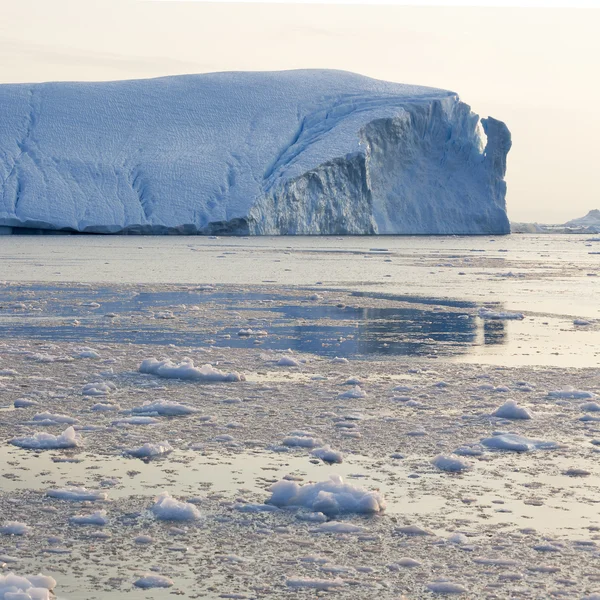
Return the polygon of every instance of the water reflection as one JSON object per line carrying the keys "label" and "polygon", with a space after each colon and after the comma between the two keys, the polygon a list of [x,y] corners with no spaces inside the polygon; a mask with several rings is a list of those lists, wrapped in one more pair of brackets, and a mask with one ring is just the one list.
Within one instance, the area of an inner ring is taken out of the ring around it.
{"label": "water reflection", "polygon": [[[506,325],[501,321],[483,321],[475,315],[476,303],[433,298],[357,293],[353,295],[402,302],[402,306],[385,308],[348,306],[317,303],[293,296],[267,294],[188,290],[134,292],[116,288],[63,288],[59,286],[13,287],[2,289],[0,297],[0,336],[67,341],[83,343],[106,342],[166,345],[171,344],[194,347],[210,344],[225,347],[261,347],[276,350],[292,350],[326,356],[354,357],[369,356],[446,356],[466,354],[476,345],[499,345],[508,343]],[[267,329],[269,336],[257,338],[239,336],[240,323],[246,324],[255,314],[258,320],[254,328]],[[183,307],[174,320],[152,319],[152,312],[179,306]],[[211,312],[194,313],[182,306],[210,304],[220,311],[211,319]],[[36,302],[44,308],[36,313],[26,308],[15,310],[15,304]],[[116,323],[104,316],[111,313],[123,315]],[[223,317],[223,311],[232,311],[232,318]],[[203,315],[200,327],[197,314]]]}

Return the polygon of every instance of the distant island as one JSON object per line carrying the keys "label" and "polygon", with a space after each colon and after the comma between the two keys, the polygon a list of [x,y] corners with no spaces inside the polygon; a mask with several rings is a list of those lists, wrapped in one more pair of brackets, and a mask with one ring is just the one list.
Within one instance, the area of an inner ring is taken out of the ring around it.
{"label": "distant island", "polygon": [[100,83],[52,83],[0,86],[0,226],[4,233],[51,231],[94,233],[280,235],[303,234],[509,234],[505,200],[506,157],[512,140],[505,124],[492,118],[481,119],[451,91],[385,82],[347,72],[326,70],[300,70],[279,72],[231,72]]}
{"label": "distant island", "polygon": [[587,234],[593,234],[600,233],[600,210],[594,209],[588,212],[584,217],[573,219],[563,224],[518,223],[511,223],[511,229],[513,233],[564,233]]}

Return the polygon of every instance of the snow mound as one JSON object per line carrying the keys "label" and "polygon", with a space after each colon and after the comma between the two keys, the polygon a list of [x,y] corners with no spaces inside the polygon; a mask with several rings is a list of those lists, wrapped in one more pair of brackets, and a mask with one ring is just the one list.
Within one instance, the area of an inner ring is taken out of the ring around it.
{"label": "snow mound", "polygon": [[53,498],[62,500],[79,502],[88,501],[103,501],[107,499],[108,495],[107,493],[93,490],[89,490],[83,487],[66,487],[68,488],[55,489],[51,489],[46,492],[46,496]]}
{"label": "snow mound", "polygon": [[180,363],[175,363],[168,359],[162,360],[151,358],[143,361],[139,368],[139,373],[152,374],[164,378],[196,381],[213,382],[237,382],[246,380],[244,375],[234,372],[230,373],[226,373],[215,368],[211,364],[206,364],[201,367],[195,367],[192,359],[187,358]]}
{"label": "snow mound", "polygon": [[270,234],[451,234],[508,233],[504,178],[511,139],[506,125],[492,118],[481,119],[451,91],[381,81],[348,72],[327,70],[296,70],[279,72],[226,72],[128,81],[0,85],[0,105],[3,109],[0,131],[0,223],[1,227],[65,230],[102,233]]}
{"label": "snow mound", "polygon": [[195,408],[172,401],[160,400],[155,402],[145,404],[139,407],[135,407],[132,409],[132,413],[137,414],[146,414],[150,413],[157,414],[161,416],[180,416],[192,414],[198,412]]}
{"label": "snow mound", "polygon": [[482,439],[480,443],[484,446],[490,449],[509,450],[509,451],[524,452],[539,449],[556,449],[560,446],[556,442],[531,439],[520,435],[507,433],[496,435],[492,437]]}
{"label": "snow mound", "polygon": [[57,584],[56,580],[51,577],[42,575],[32,576],[18,576],[11,572],[5,575],[0,575],[0,600],[51,600],[50,591],[54,589]]}
{"label": "snow mound", "polygon": [[137,448],[127,449],[123,453],[138,458],[153,458],[167,454],[173,451],[173,447],[166,441],[155,443],[146,443]]}
{"label": "snow mound", "polygon": [[383,511],[386,505],[383,495],[377,491],[368,491],[361,487],[352,485],[344,482],[342,477],[338,475],[332,475],[328,481],[301,485],[293,481],[282,480],[272,485],[270,489],[272,493],[268,503],[281,507],[290,506],[304,507],[313,512],[321,512],[329,516],[344,513],[375,513]]}
{"label": "snow mound", "polygon": [[144,589],[159,588],[166,588],[171,587],[175,584],[170,578],[153,573],[146,573],[134,582],[134,586]]}
{"label": "snow mound", "polygon": [[72,426],[66,429],[62,434],[56,435],[45,433],[37,433],[30,437],[16,438],[11,439],[10,443],[21,448],[39,450],[56,449],[60,449],[76,447],[82,445],[82,438],[77,434]]}
{"label": "snow mound", "polygon": [[528,420],[532,418],[531,413],[525,408],[518,405],[516,401],[509,399],[500,407],[492,413],[492,416],[506,419],[517,420]]}
{"label": "snow mound", "polygon": [[200,519],[200,513],[194,505],[186,502],[182,502],[172,498],[168,492],[165,492],[156,498],[156,502],[152,508],[152,512],[158,520],[189,521]]}

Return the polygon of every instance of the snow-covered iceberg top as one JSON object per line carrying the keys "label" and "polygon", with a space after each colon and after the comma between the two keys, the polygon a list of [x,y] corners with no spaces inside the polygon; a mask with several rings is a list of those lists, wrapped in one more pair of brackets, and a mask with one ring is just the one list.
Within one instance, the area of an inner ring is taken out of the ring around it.
{"label": "snow-covered iceberg top", "polygon": [[299,70],[279,72],[232,72],[101,83],[53,83],[0,85],[0,227],[102,232],[245,234],[337,234],[508,233],[504,177],[511,140],[509,131],[501,121],[480,118],[451,91],[376,80],[348,72],[325,70]]}

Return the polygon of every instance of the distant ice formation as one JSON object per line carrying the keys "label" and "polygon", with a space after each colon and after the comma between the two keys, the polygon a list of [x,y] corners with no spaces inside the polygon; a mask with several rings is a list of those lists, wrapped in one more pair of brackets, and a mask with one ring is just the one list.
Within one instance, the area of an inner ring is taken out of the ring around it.
{"label": "distant ice formation", "polygon": [[481,119],[451,91],[379,81],[344,71],[300,70],[283,72],[229,72],[120,82],[16,84],[0,85],[0,229],[4,234],[26,230],[109,233],[276,234],[501,234],[510,232],[505,203],[505,169],[512,138],[505,124],[492,118]]}

